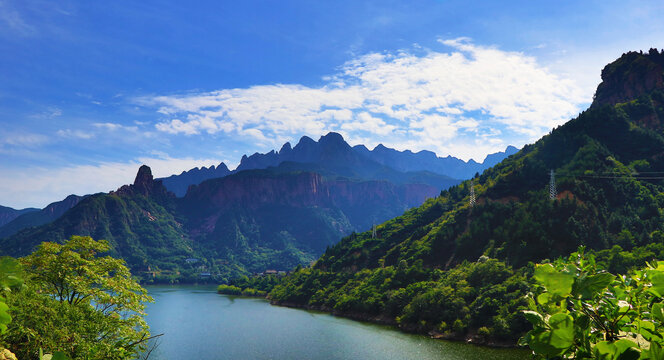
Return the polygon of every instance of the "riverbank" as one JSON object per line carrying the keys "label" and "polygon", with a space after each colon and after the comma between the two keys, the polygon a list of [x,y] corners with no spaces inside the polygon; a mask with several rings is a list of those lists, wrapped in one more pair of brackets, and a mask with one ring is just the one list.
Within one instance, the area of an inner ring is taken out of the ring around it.
{"label": "riverbank", "polygon": [[428,336],[433,339],[460,342],[493,348],[516,349],[523,349],[515,343],[510,341],[503,341],[489,337],[485,335],[481,335],[476,332],[471,332],[462,336],[452,333],[437,332],[435,331],[423,332],[413,326],[404,326],[400,324],[393,318],[383,315],[370,315],[365,313],[340,311],[324,306],[305,305],[289,302],[281,302],[273,301],[267,298],[271,305],[313,311],[325,312],[335,316],[346,318],[353,320],[366,322],[394,327],[400,331],[408,333]]}

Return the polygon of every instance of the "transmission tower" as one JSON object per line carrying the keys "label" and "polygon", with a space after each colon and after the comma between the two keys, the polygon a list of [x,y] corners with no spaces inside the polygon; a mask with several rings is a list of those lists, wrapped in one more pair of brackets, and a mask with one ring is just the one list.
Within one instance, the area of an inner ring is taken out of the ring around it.
{"label": "transmission tower", "polygon": [[549,192],[550,200],[555,200],[557,195],[555,181],[555,174],[553,168],[550,172],[550,182],[549,186],[550,194]]}
{"label": "transmission tower", "polygon": [[474,184],[473,180],[471,180],[470,185],[470,194],[469,203],[470,207],[472,207],[474,206],[476,202],[476,198],[474,188]]}
{"label": "transmission tower", "polygon": [[372,229],[372,239],[378,238],[377,237],[377,229],[375,224],[373,224]]}

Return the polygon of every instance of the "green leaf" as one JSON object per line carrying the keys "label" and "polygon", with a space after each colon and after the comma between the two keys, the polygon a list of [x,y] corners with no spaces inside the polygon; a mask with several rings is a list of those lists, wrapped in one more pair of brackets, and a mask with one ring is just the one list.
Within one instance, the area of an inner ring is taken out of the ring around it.
{"label": "green leaf", "polygon": [[574,289],[573,293],[577,296],[579,296],[583,299],[590,299],[599,294],[607,287],[608,287],[615,278],[615,276],[609,273],[602,273],[582,278],[584,279],[578,279],[574,285]]}
{"label": "green leaf", "polygon": [[0,334],[3,334],[7,329],[7,325],[11,322],[12,318],[8,312],[9,308],[4,302],[0,302]]}
{"label": "green leaf", "polygon": [[548,292],[554,295],[564,297],[570,294],[572,290],[572,286],[574,282],[574,276],[570,274],[566,274],[558,271],[550,264],[545,264],[543,265],[537,265],[534,274],[535,280],[545,287]]}
{"label": "green leaf", "polygon": [[574,344],[574,334],[573,319],[570,315],[562,313],[557,313],[550,317],[548,321],[550,330],[540,331],[533,331],[530,338],[529,345],[536,353],[546,356],[557,356],[562,354]]}
{"label": "green leaf", "polygon": [[649,350],[645,353],[647,359],[664,359],[664,351],[661,346],[658,342],[652,342],[651,341]]}
{"label": "green leaf", "polygon": [[658,297],[662,297],[664,294],[664,273],[663,273],[656,271],[650,271],[648,272],[652,285],[649,290],[652,293]]}
{"label": "green leaf", "polygon": [[638,333],[642,335],[646,340],[651,341],[655,339],[662,339],[661,335],[655,330],[655,326],[652,322],[640,320],[635,323],[638,327]]}
{"label": "green leaf", "polygon": [[622,339],[612,343],[607,341],[603,341],[596,344],[594,350],[595,358],[605,360],[636,360],[640,358],[641,354],[638,348],[638,345],[632,341],[624,339]]}
{"label": "green leaf", "polygon": [[653,318],[659,321],[661,322],[659,323],[664,323],[664,306],[660,303],[654,303],[652,306],[651,310],[651,314]]}
{"label": "green leaf", "polygon": [[544,319],[542,315],[537,312],[528,310],[524,310],[522,311],[527,320],[531,322],[532,323],[534,327],[544,327],[545,325]]}

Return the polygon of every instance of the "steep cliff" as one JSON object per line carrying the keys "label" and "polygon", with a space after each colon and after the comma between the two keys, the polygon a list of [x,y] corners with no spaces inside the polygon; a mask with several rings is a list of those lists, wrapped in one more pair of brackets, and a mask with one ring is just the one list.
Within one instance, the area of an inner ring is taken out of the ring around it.
{"label": "steep cliff", "polygon": [[398,185],[385,181],[356,181],[340,178],[328,178],[316,173],[306,172],[280,172],[273,169],[245,171],[219,179],[214,179],[192,187],[180,203],[180,212],[188,217],[187,228],[192,239],[202,246],[214,250],[219,258],[237,258],[249,271],[261,271],[268,267],[286,270],[298,264],[308,263],[342,236],[369,228],[374,223],[383,221],[423,202],[426,198],[436,196],[440,191],[436,188],[422,184]]}

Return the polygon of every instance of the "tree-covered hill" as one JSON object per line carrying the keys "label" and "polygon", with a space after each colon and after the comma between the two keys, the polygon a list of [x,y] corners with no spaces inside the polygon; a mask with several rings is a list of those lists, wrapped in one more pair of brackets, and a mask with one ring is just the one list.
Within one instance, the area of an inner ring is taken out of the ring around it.
{"label": "tree-covered hill", "polygon": [[30,253],[43,241],[62,242],[74,235],[89,236],[107,240],[111,246],[111,255],[123,258],[136,274],[150,278],[154,275],[165,276],[173,276],[185,259],[192,256],[193,251],[188,241],[188,236],[182,227],[181,220],[174,215],[175,197],[166,191],[160,181],[153,181],[150,169],[144,165],[139,171],[133,185],[128,185],[108,194],[102,193],[88,196],[56,220],[48,224],[23,230],[14,235],[2,240],[1,251],[3,255],[24,256]]}
{"label": "tree-covered hill", "polygon": [[[648,54],[629,52],[605,68],[593,106],[572,120],[475,178],[441,192],[440,196],[378,226],[375,238],[370,232],[350,235],[324,253],[312,268],[295,273],[270,293],[273,302],[329,309],[345,313],[387,318],[413,330],[453,333],[457,336],[483,335],[513,340],[527,326],[518,314],[530,262],[567,255],[582,245],[595,250],[614,248],[618,252],[664,243],[664,87],[662,83],[664,54],[652,49]],[[554,173],[555,192],[551,198],[551,169]],[[470,202],[471,185],[476,197],[474,205]]]}

